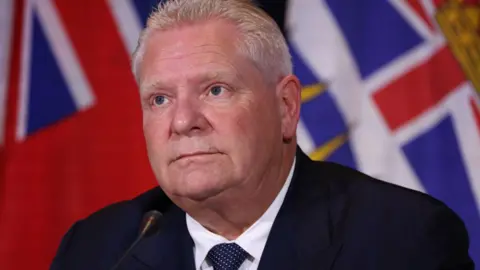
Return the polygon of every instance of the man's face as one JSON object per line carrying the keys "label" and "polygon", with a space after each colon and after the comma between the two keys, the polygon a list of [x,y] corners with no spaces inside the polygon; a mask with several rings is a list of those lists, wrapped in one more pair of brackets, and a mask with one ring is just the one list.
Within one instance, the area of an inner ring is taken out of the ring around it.
{"label": "man's face", "polygon": [[201,24],[184,26],[166,31],[153,33],[147,41],[141,66],[140,87],[143,111],[143,125],[150,162],[159,184],[167,194],[197,200],[202,200],[249,181],[259,181],[267,168],[277,161],[283,141],[283,135],[281,102],[275,85],[268,85],[259,71],[252,62],[237,52],[235,45],[238,33],[234,26],[224,21],[212,21]]}

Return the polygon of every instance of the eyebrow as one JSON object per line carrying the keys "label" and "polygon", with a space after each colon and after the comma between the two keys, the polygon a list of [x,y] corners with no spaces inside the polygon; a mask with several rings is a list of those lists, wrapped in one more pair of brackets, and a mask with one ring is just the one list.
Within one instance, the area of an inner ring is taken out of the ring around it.
{"label": "eyebrow", "polygon": [[[214,71],[210,71],[212,72],[203,73],[190,79],[195,81],[199,84],[202,84],[206,82],[216,80],[220,78],[224,78],[229,81],[237,81],[240,79],[238,74],[236,72]],[[143,83],[140,87],[140,92],[148,92],[157,89],[168,89],[173,87],[164,81],[156,79],[149,82]]]}
{"label": "eyebrow", "polygon": [[155,89],[162,89],[168,88],[168,85],[162,81],[160,80],[154,80],[154,81],[141,84],[140,87],[140,91],[143,92],[148,92]]}
{"label": "eyebrow", "polygon": [[199,81],[209,81],[214,80],[220,78],[234,79],[237,78],[237,74],[232,72],[217,71],[213,71],[206,74],[203,74],[203,76],[198,76],[200,77]]}
{"label": "eyebrow", "polygon": [[200,77],[199,81],[203,82],[215,80],[222,78],[227,81],[231,83],[235,83],[233,82],[239,83],[243,82],[241,74],[238,73],[237,70],[233,70],[229,71],[213,71],[206,74],[204,74]]}

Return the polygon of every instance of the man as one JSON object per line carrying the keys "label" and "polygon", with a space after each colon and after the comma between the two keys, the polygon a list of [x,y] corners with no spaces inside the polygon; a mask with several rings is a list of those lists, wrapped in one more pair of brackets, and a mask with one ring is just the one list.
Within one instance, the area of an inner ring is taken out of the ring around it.
{"label": "man", "polygon": [[155,208],[164,214],[159,233],[141,240],[126,256],[118,269],[423,269],[474,269],[468,254],[468,237],[462,221],[442,203],[426,195],[383,182],[342,166],[324,162],[312,162],[296,144],[296,129],[299,118],[301,85],[293,74],[288,48],[280,30],[273,20],[246,0],[172,0],[160,6],[150,17],[132,61],[133,71],[139,86],[143,112],[143,125],[150,162],[160,187],[127,201],[110,206],[75,224],[64,237],[50,269],[110,269],[122,256],[137,236],[143,214]]}

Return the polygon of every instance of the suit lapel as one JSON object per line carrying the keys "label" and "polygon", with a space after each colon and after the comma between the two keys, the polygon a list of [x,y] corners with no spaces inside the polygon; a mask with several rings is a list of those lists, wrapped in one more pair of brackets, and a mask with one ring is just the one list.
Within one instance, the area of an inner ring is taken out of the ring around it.
{"label": "suit lapel", "polygon": [[125,269],[145,270],[160,269],[185,270],[192,270],[195,268],[193,254],[193,243],[188,232],[185,221],[185,214],[181,209],[173,204],[170,210],[164,216],[165,221],[160,233],[145,239],[136,247],[129,258],[124,262]]}
{"label": "suit lapel", "polygon": [[341,214],[346,205],[346,200],[341,195],[331,199],[331,189],[327,180],[327,175],[317,169],[318,165],[313,164],[311,160],[298,148],[297,155],[297,163],[292,181],[282,206],[273,225],[259,265],[259,270],[278,269],[331,269],[332,265],[342,246],[342,242],[337,235],[341,235],[340,231],[333,229],[341,218]]}

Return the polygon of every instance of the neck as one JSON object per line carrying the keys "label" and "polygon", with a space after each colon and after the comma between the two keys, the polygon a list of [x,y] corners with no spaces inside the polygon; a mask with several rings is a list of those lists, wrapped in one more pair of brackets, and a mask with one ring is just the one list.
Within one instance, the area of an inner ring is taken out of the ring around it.
{"label": "neck", "polygon": [[188,206],[184,208],[185,211],[206,228],[215,234],[220,235],[229,240],[234,240],[257,221],[267,210],[279,193],[286,181],[295,157],[295,151],[286,150],[279,166],[274,166],[263,175],[261,181],[246,181],[249,183],[234,189],[226,191],[213,198],[200,202],[188,203]]}

